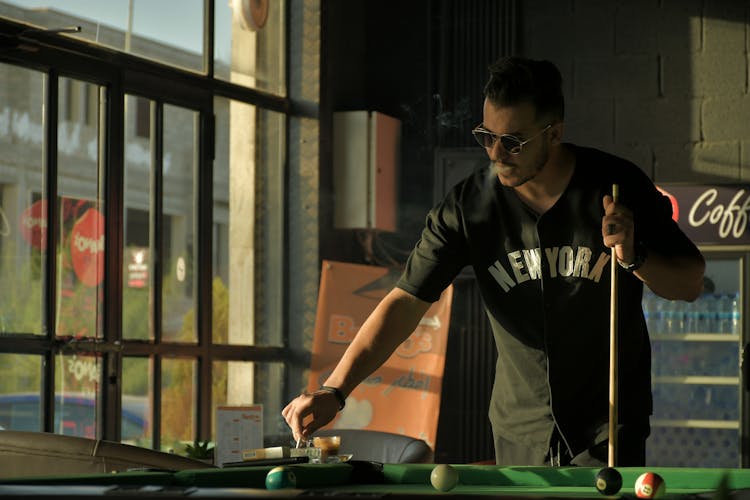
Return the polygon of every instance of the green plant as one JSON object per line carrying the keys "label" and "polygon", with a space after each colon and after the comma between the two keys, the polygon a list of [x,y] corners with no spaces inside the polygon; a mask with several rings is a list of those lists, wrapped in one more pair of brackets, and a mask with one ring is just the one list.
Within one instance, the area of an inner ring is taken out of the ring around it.
{"label": "green plant", "polygon": [[214,447],[209,440],[202,441],[195,439],[192,445],[187,444],[185,448],[185,452],[186,456],[191,458],[204,460],[207,459],[212,459],[214,454]]}

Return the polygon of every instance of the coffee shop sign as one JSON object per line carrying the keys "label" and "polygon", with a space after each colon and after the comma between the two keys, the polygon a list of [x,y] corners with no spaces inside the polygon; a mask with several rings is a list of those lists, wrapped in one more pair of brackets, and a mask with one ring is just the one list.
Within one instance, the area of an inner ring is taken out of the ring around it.
{"label": "coffee shop sign", "polygon": [[[660,190],[671,200],[673,211],[673,218],[678,221],[683,230],[697,243],[716,243],[733,244],[750,242],[750,236],[747,231],[750,208],[750,192],[746,187],[723,185],[721,186],[660,186]],[[680,207],[689,207],[685,218],[683,219]]]}

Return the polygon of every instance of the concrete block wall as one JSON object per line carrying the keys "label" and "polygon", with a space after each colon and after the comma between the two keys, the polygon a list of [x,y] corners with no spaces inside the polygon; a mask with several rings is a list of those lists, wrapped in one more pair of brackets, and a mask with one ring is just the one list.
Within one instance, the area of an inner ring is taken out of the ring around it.
{"label": "concrete block wall", "polygon": [[750,182],[750,75],[748,54],[750,50],[750,3],[746,0],[523,0],[520,49],[525,56],[554,61],[563,74],[566,103],[566,140],[612,152],[635,162],[657,182]]}

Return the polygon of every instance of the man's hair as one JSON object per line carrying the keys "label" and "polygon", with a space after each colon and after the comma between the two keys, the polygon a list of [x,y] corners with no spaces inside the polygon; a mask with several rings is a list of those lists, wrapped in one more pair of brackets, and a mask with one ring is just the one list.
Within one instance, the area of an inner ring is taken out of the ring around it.
{"label": "man's hair", "polygon": [[489,66],[490,77],[484,88],[484,94],[487,99],[496,106],[513,106],[527,101],[535,106],[536,118],[550,115],[553,119],[562,121],[564,117],[564,100],[562,90],[562,77],[557,67],[549,61],[527,59],[519,57],[506,57],[498,60]]}

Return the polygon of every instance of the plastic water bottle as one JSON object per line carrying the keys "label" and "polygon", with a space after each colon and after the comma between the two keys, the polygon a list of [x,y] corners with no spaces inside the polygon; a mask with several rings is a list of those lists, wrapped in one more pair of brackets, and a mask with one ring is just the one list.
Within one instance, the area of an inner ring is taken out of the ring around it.
{"label": "plastic water bottle", "polygon": [[716,314],[717,318],[716,325],[716,331],[719,333],[727,333],[729,330],[729,321],[731,314],[729,299],[726,295],[717,295],[716,302]]}
{"label": "plastic water bottle", "polygon": [[644,317],[649,333],[654,333],[654,328],[656,313],[655,306],[656,304],[655,300],[656,300],[655,294],[645,287],[642,300],[642,306]]}
{"label": "plastic water bottle", "polygon": [[702,333],[708,333],[715,332],[716,328],[714,323],[715,303],[714,296],[711,294],[703,294],[697,301],[698,319],[697,332]]}
{"label": "plastic water bottle", "polygon": [[662,303],[663,327],[662,333],[681,333],[681,329],[680,325],[681,321],[681,311],[679,307],[678,302],[669,300],[663,300]]}
{"label": "plastic water bottle", "polygon": [[739,334],[741,329],[740,320],[740,309],[739,294],[740,293],[736,292],[730,296],[731,308],[730,333]]}
{"label": "plastic water bottle", "polygon": [[[740,315],[736,296],[733,294],[724,294],[719,297],[718,304],[718,312],[719,319],[717,327],[717,331],[720,333],[737,333],[736,329],[739,325],[738,324]],[[736,312],[737,319],[735,319],[735,310]]]}
{"label": "plastic water bottle", "polygon": [[685,311],[684,326],[683,331],[686,333],[694,333],[699,331],[699,301],[698,300],[691,302],[686,302],[684,305]]}
{"label": "plastic water bottle", "polygon": [[679,334],[684,333],[685,315],[685,307],[687,303],[684,301],[676,300],[671,302],[671,319],[669,333]]}
{"label": "plastic water bottle", "polygon": [[658,296],[654,296],[654,299],[652,309],[653,313],[651,315],[652,323],[652,327],[649,332],[655,335],[666,333],[666,314],[665,307],[666,301]]}

